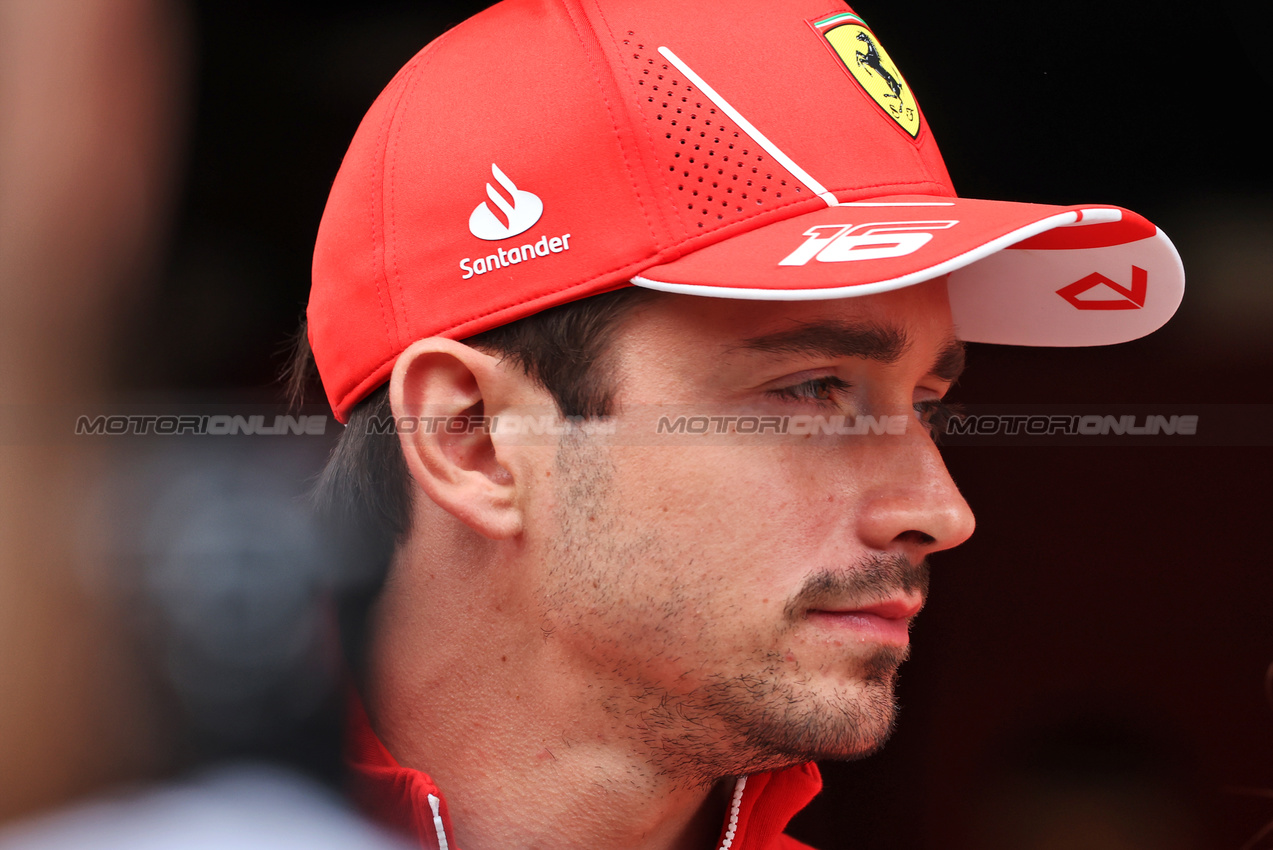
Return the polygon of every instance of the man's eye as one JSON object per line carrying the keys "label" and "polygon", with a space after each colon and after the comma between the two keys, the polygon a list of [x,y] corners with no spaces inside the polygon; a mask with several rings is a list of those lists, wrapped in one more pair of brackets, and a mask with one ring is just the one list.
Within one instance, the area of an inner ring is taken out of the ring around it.
{"label": "man's eye", "polygon": [[958,406],[950,404],[938,399],[931,399],[917,402],[913,406],[919,420],[929,432],[934,441],[938,441],[947,431],[950,420],[959,418],[962,414]]}
{"label": "man's eye", "polygon": [[836,376],[825,376],[806,381],[792,386],[770,391],[770,395],[787,400],[798,401],[812,401],[819,404],[829,405],[835,403],[842,394],[852,387],[849,383]]}

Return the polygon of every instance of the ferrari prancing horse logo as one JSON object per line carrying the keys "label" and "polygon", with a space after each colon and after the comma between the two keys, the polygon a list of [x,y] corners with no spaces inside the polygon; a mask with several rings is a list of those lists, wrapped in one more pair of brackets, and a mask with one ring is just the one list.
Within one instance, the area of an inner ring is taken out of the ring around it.
{"label": "ferrari prancing horse logo", "polygon": [[850,73],[866,93],[903,129],[913,138],[917,137],[920,125],[920,114],[914,96],[890,57],[862,21],[853,14],[842,13],[814,22],[815,28],[822,33]]}

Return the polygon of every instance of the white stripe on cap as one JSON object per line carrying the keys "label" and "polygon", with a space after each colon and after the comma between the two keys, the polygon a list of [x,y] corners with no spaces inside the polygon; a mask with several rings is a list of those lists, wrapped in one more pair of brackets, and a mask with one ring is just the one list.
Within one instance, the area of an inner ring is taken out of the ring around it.
{"label": "white stripe on cap", "polygon": [[668,48],[662,45],[657,51],[697,85],[700,90],[724,112],[750,137],[801,182],[818,196],[829,206],[839,206],[839,202],[829,190],[796,163],[760,131],[714,89]]}

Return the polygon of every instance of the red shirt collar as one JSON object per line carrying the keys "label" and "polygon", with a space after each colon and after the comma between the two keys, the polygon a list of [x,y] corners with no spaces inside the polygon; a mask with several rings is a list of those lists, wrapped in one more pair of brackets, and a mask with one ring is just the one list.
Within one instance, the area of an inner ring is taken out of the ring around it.
{"label": "red shirt collar", "polygon": [[[357,805],[374,820],[414,838],[424,850],[460,850],[450,842],[454,832],[444,795],[426,773],[399,765],[371,728],[363,708],[358,700],[350,700],[346,757],[352,796]],[[811,762],[787,769],[750,775],[746,780],[739,800],[736,794],[737,816],[731,811],[722,827],[718,849],[729,836],[729,845],[723,850],[798,850],[807,846],[781,833],[789,822],[821,789],[821,778],[816,765]],[[733,822],[733,836],[728,835]]]}

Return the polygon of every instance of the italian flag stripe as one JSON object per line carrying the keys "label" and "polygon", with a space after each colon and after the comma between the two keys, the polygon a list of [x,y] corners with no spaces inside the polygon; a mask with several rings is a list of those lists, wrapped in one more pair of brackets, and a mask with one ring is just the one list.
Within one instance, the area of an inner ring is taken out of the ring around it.
{"label": "italian flag stripe", "polygon": [[865,22],[859,17],[850,13],[839,13],[815,22],[814,27],[821,29],[826,28],[833,25],[837,25],[850,22],[855,22],[865,26]]}

